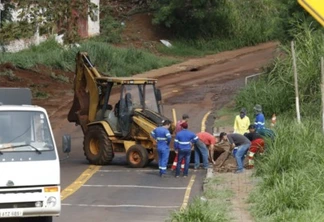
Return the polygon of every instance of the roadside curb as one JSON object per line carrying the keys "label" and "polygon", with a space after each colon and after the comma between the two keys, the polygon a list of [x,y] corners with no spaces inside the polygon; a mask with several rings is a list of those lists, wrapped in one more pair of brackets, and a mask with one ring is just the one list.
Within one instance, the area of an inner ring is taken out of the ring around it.
{"label": "roadside curb", "polygon": [[203,185],[202,189],[204,193],[206,190],[206,185],[209,181],[210,179],[214,177],[214,172],[213,167],[209,167],[207,170],[206,177],[203,182]]}

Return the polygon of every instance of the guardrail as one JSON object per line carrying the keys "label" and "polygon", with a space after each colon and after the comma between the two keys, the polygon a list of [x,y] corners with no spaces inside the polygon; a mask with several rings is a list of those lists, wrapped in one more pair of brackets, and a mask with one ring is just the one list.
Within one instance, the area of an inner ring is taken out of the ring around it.
{"label": "guardrail", "polygon": [[245,78],[245,85],[247,85],[249,77],[250,78],[252,78],[266,73],[257,73],[255,74],[250,75],[246,77]]}

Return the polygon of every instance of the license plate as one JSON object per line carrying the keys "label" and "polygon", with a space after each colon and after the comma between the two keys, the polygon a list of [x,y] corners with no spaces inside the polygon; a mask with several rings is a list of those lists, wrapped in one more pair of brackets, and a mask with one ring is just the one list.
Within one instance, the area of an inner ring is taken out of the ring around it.
{"label": "license plate", "polygon": [[19,217],[23,216],[23,210],[0,210],[0,218],[3,217]]}

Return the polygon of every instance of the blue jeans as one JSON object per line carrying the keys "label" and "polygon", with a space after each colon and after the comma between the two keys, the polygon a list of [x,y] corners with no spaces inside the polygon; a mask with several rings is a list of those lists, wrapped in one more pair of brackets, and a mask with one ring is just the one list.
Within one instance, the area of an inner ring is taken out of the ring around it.
{"label": "blue jeans", "polygon": [[251,143],[250,142],[246,144],[243,144],[237,147],[238,148],[236,154],[235,152],[235,157],[237,164],[237,170],[239,171],[243,170],[244,158],[249,148]]}
{"label": "blue jeans", "polygon": [[203,164],[203,166],[206,170],[208,167],[208,149],[207,147],[202,141],[198,140],[195,145],[194,147],[195,157],[195,163],[194,167],[195,169],[199,167],[200,165],[200,155],[201,153]]}
{"label": "blue jeans", "polygon": [[180,171],[181,163],[182,159],[185,159],[185,165],[183,174],[184,176],[188,176],[188,173],[190,161],[191,149],[186,149],[182,150],[178,150],[178,159],[176,171],[176,176],[178,176],[180,175]]}
{"label": "blue jeans", "polygon": [[161,149],[157,149],[159,160],[159,165],[160,175],[164,174],[166,173],[168,160],[169,159],[170,149],[168,148],[163,148]]}

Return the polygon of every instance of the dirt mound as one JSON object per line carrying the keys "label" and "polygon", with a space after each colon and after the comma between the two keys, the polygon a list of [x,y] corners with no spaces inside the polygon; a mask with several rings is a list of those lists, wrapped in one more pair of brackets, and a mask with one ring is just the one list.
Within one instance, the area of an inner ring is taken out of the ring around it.
{"label": "dirt mound", "polygon": [[235,171],[236,167],[236,161],[234,157],[230,154],[228,156],[228,154],[230,151],[230,147],[229,143],[219,143],[215,145],[214,154],[214,160],[216,160],[216,164],[214,167],[214,171],[217,172],[231,172]]}

